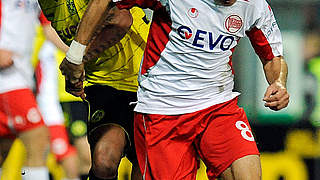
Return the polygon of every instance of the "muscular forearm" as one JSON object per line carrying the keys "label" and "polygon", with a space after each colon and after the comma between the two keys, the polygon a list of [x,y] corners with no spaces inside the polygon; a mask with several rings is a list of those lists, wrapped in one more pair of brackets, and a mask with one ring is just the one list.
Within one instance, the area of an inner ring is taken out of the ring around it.
{"label": "muscular forearm", "polygon": [[84,45],[88,45],[90,41],[93,37],[94,33],[100,29],[103,23],[103,22],[106,18],[106,16],[112,6],[113,3],[109,0],[90,0],[87,8],[86,11],[83,16],[78,27],[77,32],[75,39],[78,42]]}
{"label": "muscular forearm", "polygon": [[78,64],[82,63],[82,56],[86,53],[85,57],[85,61],[94,59],[106,49],[110,47],[119,42],[129,29],[132,23],[132,17],[129,11],[124,9],[120,10],[112,3],[108,0],[91,0],[84,15],[81,20],[75,37],[75,41],[72,42],[69,50],[67,53],[67,59],[71,62]]}
{"label": "muscular forearm", "polygon": [[288,68],[286,63],[282,56],[278,57],[274,57],[273,60],[269,61],[265,61],[264,66],[265,75],[267,80],[269,84],[278,83],[282,86],[285,87],[286,87],[287,77],[288,72]]}
{"label": "muscular forearm", "polygon": [[290,96],[286,88],[286,83],[287,79],[288,69],[287,65],[283,57],[276,57],[272,59],[274,60],[268,61],[264,61],[262,60],[264,67],[265,75],[267,80],[270,85],[268,87],[266,91],[263,99],[265,102],[265,106],[273,110],[277,111],[284,108],[288,105]]}
{"label": "muscular forearm", "polygon": [[90,42],[87,48],[87,52],[85,56],[84,61],[94,60],[95,59],[105,50],[119,42],[125,35],[130,28],[130,27],[132,23],[132,17],[129,11],[127,10],[119,10],[116,8],[110,10],[111,14],[115,14],[112,18],[110,17],[109,21],[105,23],[103,28],[99,33],[95,35],[95,37],[92,42]]}

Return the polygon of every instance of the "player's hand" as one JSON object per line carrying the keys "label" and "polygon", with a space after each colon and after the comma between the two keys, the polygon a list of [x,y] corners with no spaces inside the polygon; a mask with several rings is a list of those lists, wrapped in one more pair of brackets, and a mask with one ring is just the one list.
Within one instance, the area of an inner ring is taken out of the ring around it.
{"label": "player's hand", "polygon": [[2,49],[0,49],[0,70],[3,69],[10,67],[12,65],[13,65],[14,62],[12,58],[13,54],[13,52],[11,51],[6,50]]}
{"label": "player's hand", "polygon": [[70,62],[65,58],[60,65],[60,67],[59,67],[62,73],[65,77],[65,83],[66,81],[65,87],[66,91],[71,94],[77,97],[81,97],[84,101],[85,97],[85,95],[83,87],[84,75],[84,64],[77,65]]}
{"label": "player's hand", "polygon": [[285,87],[281,84],[276,82],[272,84],[271,84],[267,89],[264,96],[263,101],[265,101],[264,107],[268,107],[273,110],[276,111],[280,110],[286,107],[288,107],[287,106],[289,102],[289,97],[290,97],[287,91],[286,87]]}

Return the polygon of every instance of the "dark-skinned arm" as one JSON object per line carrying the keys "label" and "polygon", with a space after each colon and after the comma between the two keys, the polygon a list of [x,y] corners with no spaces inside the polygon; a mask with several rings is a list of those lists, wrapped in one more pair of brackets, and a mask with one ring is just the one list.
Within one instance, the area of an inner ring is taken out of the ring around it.
{"label": "dark-skinned arm", "polygon": [[85,96],[83,88],[84,74],[84,68],[83,57],[86,52],[85,61],[96,59],[95,58],[104,50],[119,42],[129,29],[132,23],[132,18],[130,12],[127,10],[119,10],[111,0],[90,0],[87,8],[81,20],[76,33],[75,40],[72,42],[65,58],[60,65],[60,69],[63,75],[65,75],[66,81],[66,91],[75,96],[80,96],[83,100]]}

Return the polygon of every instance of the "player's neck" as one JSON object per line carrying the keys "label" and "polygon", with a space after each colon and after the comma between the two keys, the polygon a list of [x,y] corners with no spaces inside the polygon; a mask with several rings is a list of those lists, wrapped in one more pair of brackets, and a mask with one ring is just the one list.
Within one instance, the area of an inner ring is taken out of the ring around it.
{"label": "player's neck", "polygon": [[235,0],[214,0],[214,3],[218,5],[227,6],[231,6],[237,1]]}

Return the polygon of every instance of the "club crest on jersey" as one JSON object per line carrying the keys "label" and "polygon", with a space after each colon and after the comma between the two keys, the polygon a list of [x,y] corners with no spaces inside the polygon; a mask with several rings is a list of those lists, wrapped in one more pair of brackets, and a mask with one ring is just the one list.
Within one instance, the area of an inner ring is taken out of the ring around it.
{"label": "club crest on jersey", "polygon": [[195,8],[190,8],[188,11],[188,16],[192,18],[197,18],[199,14],[199,11]]}
{"label": "club crest on jersey", "polygon": [[231,15],[229,16],[228,16],[225,22],[225,28],[226,28],[228,32],[233,33],[235,33],[239,31],[242,27],[243,23],[241,17],[237,15]]}
{"label": "club crest on jersey", "polygon": [[101,120],[105,115],[105,114],[104,110],[98,110],[96,111],[95,111],[90,120],[90,123],[95,123]]}

